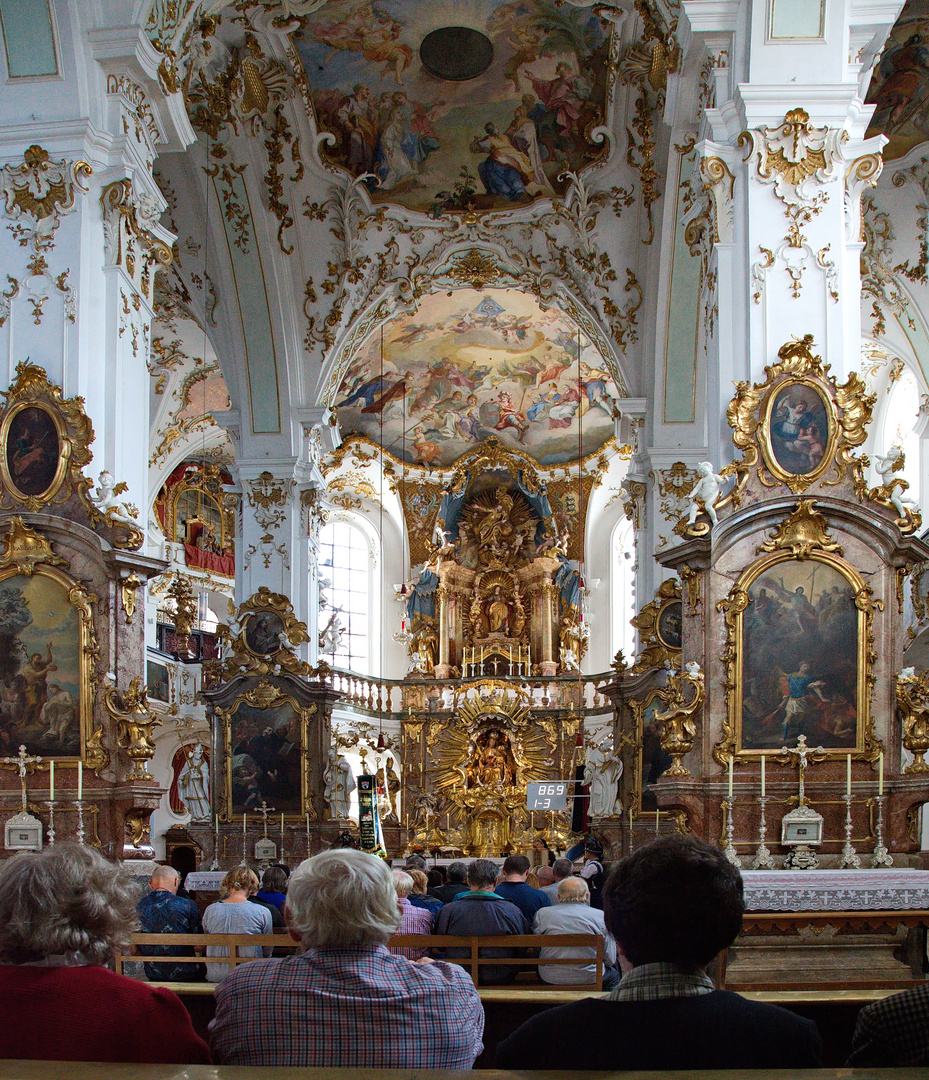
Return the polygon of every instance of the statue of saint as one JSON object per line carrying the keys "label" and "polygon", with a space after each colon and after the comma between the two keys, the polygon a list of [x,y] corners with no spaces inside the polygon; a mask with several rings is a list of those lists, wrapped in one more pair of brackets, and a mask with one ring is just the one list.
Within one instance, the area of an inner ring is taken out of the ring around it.
{"label": "statue of saint", "polygon": [[501,633],[505,634],[509,632],[510,616],[510,607],[503,595],[500,584],[494,586],[491,596],[485,603],[485,612],[487,619],[489,633]]}
{"label": "statue of saint", "polygon": [[512,765],[507,736],[498,730],[491,730],[478,737],[471,763],[468,767],[468,788],[488,786],[512,786],[515,782],[515,770]]}

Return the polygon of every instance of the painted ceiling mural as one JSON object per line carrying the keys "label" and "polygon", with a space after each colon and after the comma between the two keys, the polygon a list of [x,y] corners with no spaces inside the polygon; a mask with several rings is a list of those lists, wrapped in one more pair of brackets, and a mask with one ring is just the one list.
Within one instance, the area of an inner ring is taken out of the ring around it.
{"label": "painted ceiling mural", "polygon": [[480,292],[465,290],[426,296],[415,313],[398,317],[384,328],[382,359],[380,334],[372,335],[350,365],[334,400],[343,434],[360,433],[409,463],[446,468],[471,447],[494,435],[506,446],[523,450],[547,467],[566,463],[598,451],[613,434],[619,391],[598,350],[581,334],[579,355],[576,325],[557,309],[543,311],[532,297],[517,290],[489,289]]}
{"label": "painted ceiling mural", "polygon": [[888,38],[871,81],[867,102],[876,106],[867,134],[872,136],[883,132],[890,140],[884,151],[885,159],[899,158],[929,138],[929,0],[908,0]]}
{"label": "painted ceiling mural", "polygon": [[555,0],[465,0],[454,5],[425,4],[420,0],[334,0],[306,17],[296,42],[311,89],[319,130],[334,133],[338,144],[321,152],[356,176],[374,174],[368,185],[375,202],[391,201],[438,217],[446,210],[497,210],[565,191],[561,173],[578,170],[604,152],[588,135],[604,119],[611,29],[590,7],[574,7]]}

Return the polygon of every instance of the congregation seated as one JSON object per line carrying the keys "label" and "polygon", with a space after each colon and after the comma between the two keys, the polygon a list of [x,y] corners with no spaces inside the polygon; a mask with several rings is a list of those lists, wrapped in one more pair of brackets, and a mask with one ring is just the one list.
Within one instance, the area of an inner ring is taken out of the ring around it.
{"label": "congregation seated", "polygon": [[459,966],[425,959],[415,962],[390,953],[385,944],[401,922],[392,872],[380,858],[353,849],[334,849],[305,860],[291,876],[285,910],[291,935],[304,949],[292,957],[252,961],[238,967],[216,987],[216,1015],[210,1026],[215,1060],[229,1065],[412,1069],[470,1069],[482,1048],[484,1013],[473,982]]}
{"label": "congregation seated", "polygon": [[574,866],[571,860],[563,857],[555,860],[548,872],[552,875],[551,883],[541,883],[541,891],[548,895],[553,904],[558,903],[558,887],[561,881],[571,877],[574,871]]}
{"label": "congregation seated", "polygon": [[285,894],[287,886],[287,876],[282,867],[275,865],[267,868],[262,875],[261,887],[255,894],[255,898],[276,908],[281,911],[286,898]]}
{"label": "congregation seated", "polygon": [[[589,890],[585,881],[578,877],[568,877],[558,884],[558,904],[540,909],[534,917],[533,932],[537,934],[598,934],[604,938],[604,951],[603,990],[611,990],[619,980],[615,942],[606,929],[603,911],[589,907]],[[540,959],[573,959],[588,960],[584,965],[539,965],[538,973],[543,982],[558,985],[582,985],[596,983],[596,954],[594,949],[581,946],[575,947],[543,946],[540,950]]]}
{"label": "congregation seated", "polygon": [[415,868],[411,868],[405,871],[411,878],[413,882],[413,887],[408,899],[412,905],[430,912],[434,917],[443,905],[442,901],[431,895],[428,890],[428,880],[424,871]]}
{"label": "congregation seated", "polygon": [[[273,919],[268,908],[248,902],[258,890],[258,878],[252,870],[243,865],[227,872],[220,885],[221,900],[211,904],[205,910],[202,921],[205,933],[268,934],[273,933]],[[218,982],[228,976],[232,969],[228,963],[206,964],[206,979],[211,982]],[[259,957],[264,954],[261,946],[239,947],[238,955]],[[228,946],[207,946],[207,956],[229,956]]]}
{"label": "congregation seated", "polygon": [[457,898],[462,894],[468,891],[467,878],[467,864],[461,861],[457,861],[450,864],[447,871],[447,881],[443,884],[430,889],[430,894],[446,904]]}
{"label": "congregation seated", "polygon": [[[198,934],[203,932],[199,909],[191,899],[176,895],[180,882],[180,875],[174,867],[161,865],[155,868],[150,881],[151,891],[141,898],[137,907],[140,931],[147,933],[168,934]],[[153,981],[202,981],[205,976],[204,964],[162,964],[144,964],[146,978]],[[138,951],[142,956],[193,956],[195,952],[193,946],[177,945],[141,945]]]}
{"label": "congregation seated", "polygon": [[0,864],[0,998],[3,1002],[3,1021],[0,1025],[0,1059],[34,1059],[66,1061],[210,1064],[207,1045],[196,1035],[187,1011],[174,992],[114,973],[105,967],[116,948],[125,948],[136,923],[137,888],[127,868],[107,861],[92,848],[73,843],[58,843],[37,853],[21,853]]}
{"label": "congregation seated", "polygon": [[504,861],[502,869],[502,879],[495,889],[496,894],[519,908],[530,926],[538,910],[551,905],[552,901],[550,897],[527,882],[530,866],[528,858],[520,854],[510,854]]}
{"label": "congregation seated", "polygon": [[[496,936],[529,934],[532,926],[518,907],[495,892],[498,867],[488,859],[476,859],[467,866],[467,880],[469,890],[455,900],[443,906],[437,917],[435,931],[436,935],[469,936],[477,935]],[[479,980],[482,985],[498,984],[511,982],[518,972],[517,966],[501,965],[484,965],[479,970]],[[519,950],[502,946],[487,946],[480,949],[479,956],[490,958],[513,958]],[[470,954],[468,949],[453,946],[446,949],[446,955],[451,959],[467,958]]]}
{"label": "congregation seated", "polygon": [[929,1066],[929,984],[922,984],[867,1005],[859,1013],[853,1037],[852,1050],[847,1065],[854,1068],[915,1068]]}
{"label": "congregation seated", "polygon": [[781,1008],[715,989],[705,970],[719,952],[730,945],[741,929],[744,904],[742,876],[720,850],[692,837],[669,835],[649,843],[618,862],[604,888],[605,926],[618,945],[624,977],[605,998],[590,997],[540,1013],[526,1022],[497,1047],[496,1068],[523,1070],[638,1070],[791,1069],[820,1067],[821,1039],[814,1023]]}
{"label": "congregation seated", "polygon": [[[401,915],[400,923],[396,932],[401,935],[418,934],[426,935],[432,933],[434,920],[432,913],[425,909],[411,904],[408,898],[414,885],[413,878],[405,871],[393,870],[394,885],[398,900],[398,905]],[[393,946],[389,949],[394,954],[404,956],[412,960],[417,960],[426,955],[428,950],[422,948]]]}

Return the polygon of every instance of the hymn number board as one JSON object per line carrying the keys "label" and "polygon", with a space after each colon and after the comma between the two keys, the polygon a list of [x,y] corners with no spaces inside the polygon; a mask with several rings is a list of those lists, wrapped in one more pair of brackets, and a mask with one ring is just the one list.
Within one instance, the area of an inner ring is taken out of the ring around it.
{"label": "hymn number board", "polygon": [[567,798],[568,782],[560,781],[556,782],[532,782],[527,785],[527,809],[531,811],[535,810],[556,811],[567,809]]}

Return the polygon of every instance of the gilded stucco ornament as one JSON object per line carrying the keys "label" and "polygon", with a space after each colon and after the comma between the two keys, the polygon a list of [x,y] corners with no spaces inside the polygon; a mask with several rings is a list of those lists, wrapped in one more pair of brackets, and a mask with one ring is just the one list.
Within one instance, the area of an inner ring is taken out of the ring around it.
{"label": "gilded stucco ornament", "polygon": [[929,766],[924,757],[929,748],[929,672],[918,673],[911,667],[901,671],[895,680],[895,697],[902,724],[904,746],[913,756],[915,760],[904,768],[905,774],[922,774],[929,773]]}
{"label": "gilded stucco ornament", "polygon": [[802,230],[820,213],[829,198],[826,187],[835,177],[836,165],[842,161],[842,146],[848,136],[840,129],[813,126],[805,109],[798,108],[788,111],[782,124],[776,127],[762,127],[742,132],[738,144],[746,149],[745,159],[754,161],[756,179],[763,184],[773,185],[775,195],[784,206],[789,225],[785,239],[772,249],[761,246],[762,258],[752,265],[755,303],[760,301],[767,270],[781,259],[790,278],[790,288],[795,299],[800,295],[804,270],[809,259],[823,271],[828,292],[838,302],[838,271],[834,261],[829,258],[830,245],[814,252]]}
{"label": "gilded stucco ornament", "polygon": [[121,266],[137,290],[149,304],[153,301],[154,281],[157,270],[169,266],[173,258],[171,247],[155,235],[161,210],[147,195],[134,193],[132,179],[125,178],[107,185],[101,195],[104,219],[104,236],[107,264]]}
{"label": "gilded stucco ornament", "polygon": [[141,782],[154,783],[154,777],[148,772],[147,763],[154,756],[156,748],[152,736],[153,729],[163,722],[148,708],[147,691],[141,684],[141,676],[135,676],[127,689],[121,692],[113,685],[105,686],[101,695],[105,708],[117,725],[117,745],[125,751],[132,764],[132,769],[125,779],[131,782]]}
{"label": "gilded stucco ornament", "polygon": [[50,251],[54,246],[56,229],[60,226],[61,217],[74,209],[77,192],[87,192],[80,180],[92,175],[93,169],[85,161],[52,160],[48,152],[38,145],[32,145],[25,151],[23,163],[18,165],[8,164],[0,168],[0,197],[3,201],[6,216],[17,224],[6,226],[22,246],[31,246],[34,252]]}
{"label": "gilded stucco ornament", "polygon": [[631,622],[639,631],[641,647],[632,668],[634,674],[654,668],[666,667],[676,669],[681,667],[681,656],[682,598],[680,581],[676,578],[668,578],[660,584],[654,600],[644,606]]}
{"label": "gilded stucco ornament", "polygon": [[821,358],[812,352],[813,336],[808,334],[801,339],[793,339],[778,350],[778,363],[766,366],[764,383],[737,382],[735,395],[727,410],[727,420],[734,430],[733,441],[744,457],[732,466],[742,478],[755,468],[760,482],[767,488],[785,484],[793,494],[800,494],[817,480],[834,487],[850,476],[858,484],[863,463],[851,452],[864,442],[876,397],[867,393],[863,379],[854,371],[844,384],[838,384]]}
{"label": "gilded stucco ornament", "polygon": [[227,680],[236,674],[246,673],[264,676],[280,673],[307,675],[314,669],[296,655],[296,648],[310,640],[306,625],[298,620],[287,597],[273,592],[264,585],[255,593],[239,606],[234,621],[221,633],[225,644],[224,657],[218,672],[223,680]]}
{"label": "gilded stucco ornament", "polygon": [[682,758],[692,750],[697,730],[697,716],[701,712],[705,696],[704,676],[697,664],[693,662],[687,665],[687,670],[669,673],[666,686],[656,691],[656,697],[667,706],[663,711],[655,711],[654,720],[662,725],[661,747],[672,759],[672,765],[665,770],[664,776],[680,778],[690,777],[691,773],[681,762]]}

